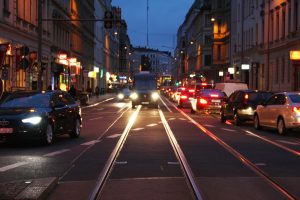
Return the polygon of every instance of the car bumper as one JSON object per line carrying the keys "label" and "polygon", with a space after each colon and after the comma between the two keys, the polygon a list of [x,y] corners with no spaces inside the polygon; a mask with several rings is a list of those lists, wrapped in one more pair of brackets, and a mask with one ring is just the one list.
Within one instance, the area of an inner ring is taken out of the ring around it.
{"label": "car bumper", "polygon": [[18,128],[19,129],[12,129],[14,130],[10,133],[0,133],[0,139],[5,139],[3,138],[12,139],[16,139],[29,140],[40,139],[44,133],[45,128],[44,128],[40,126],[36,127],[26,127],[22,129]]}

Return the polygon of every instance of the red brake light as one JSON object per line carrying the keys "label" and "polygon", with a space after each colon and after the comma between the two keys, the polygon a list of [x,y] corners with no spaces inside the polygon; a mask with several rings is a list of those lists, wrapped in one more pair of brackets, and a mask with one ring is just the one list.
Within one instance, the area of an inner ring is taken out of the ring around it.
{"label": "red brake light", "polygon": [[208,103],[207,100],[201,98],[200,100],[199,98],[199,103],[202,104],[207,104]]}
{"label": "red brake light", "polygon": [[206,86],[207,84],[208,83],[203,83],[200,85]]}
{"label": "red brake light", "polygon": [[217,94],[211,94],[210,96],[214,98],[218,98],[220,96]]}
{"label": "red brake light", "polygon": [[189,89],[190,94],[191,93],[194,93],[196,91],[193,89]]}
{"label": "red brake light", "polygon": [[300,107],[293,107],[293,112],[295,112],[300,113]]}
{"label": "red brake light", "polygon": [[185,95],[180,96],[181,99],[185,99],[189,98]]}

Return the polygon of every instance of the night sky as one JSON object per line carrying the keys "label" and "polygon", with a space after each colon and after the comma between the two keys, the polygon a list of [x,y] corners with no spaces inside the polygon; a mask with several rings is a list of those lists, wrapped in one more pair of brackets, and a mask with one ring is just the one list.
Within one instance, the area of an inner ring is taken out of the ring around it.
{"label": "night sky", "polygon": [[[169,51],[173,52],[176,45],[176,38],[177,30],[184,20],[185,16],[192,4],[193,4],[194,0],[149,0],[149,47],[151,48]],[[113,6],[119,6],[122,10],[122,17],[126,20],[128,27],[128,32],[131,42],[134,47],[139,46],[145,47],[147,43],[146,35],[147,31],[147,0],[113,0],[112,2]]]}

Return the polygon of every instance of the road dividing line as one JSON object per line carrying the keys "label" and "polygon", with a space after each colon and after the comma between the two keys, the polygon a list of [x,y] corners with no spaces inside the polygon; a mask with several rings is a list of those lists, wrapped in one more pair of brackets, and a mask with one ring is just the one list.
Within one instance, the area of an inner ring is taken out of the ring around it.
{"label": "road dividing line", "polygon": [[93,145],[100,142],[100,140],[94,140],[84,143],[80,144],[83,146],[88,146]]}
{"label": "road dividing line", "polygon": [[213,125],[206,124],[203,126],[208,127],[212,128],[216,126]]}
{"label": "road dividing line", "polygon": [[160,95],[160,99],[163,104],[167,109],[169,112],[173,113],[171,109],[169,108],[161,97]]}
{"label": "road dividing line", "polygon": [[116,161],[115,164],[118,165],[124,165],[129,163],[126,161]]}
{"label": "road dividing line", "polygon": [[168,162],[168,165],[179,165],[179,162]]}
{"label": "road dividing line", "polygon": [[18,167],[28,164],[28,162],[19,162],[14,164],[13,164],[5,166],[6,167],[1,167],[0,170],[0,172],[4,172]]}
{"label": "road dividing line", "polygon": [[149,124],[145,126],[151,127],[159,125],[157,124]]}
{"label": "road dividing line", "polygon": [[[276,180],[270,176],[265,172],[253,163],[247,158],[240,153],[232,147],[217,136],[211,132],[199,123],[185,113],[174,106],[179,112],[189,120],[205,134],[216,142],[230,153],[242,163],[250,169],[261,177],[271,186],[282,195],[288,199],[292,200],[297,199],[282,186],[278,184]],[[252,133],[249,131],[245,131],[250,133]]]}
{"label": "road dividing line", "polygon": [[274,145],[293,154],[297,156],[300,156],[300,152],[289,148],[285,146],[273,141],[266,138],[258,135],[250,131],[243,130],[251,136],[257,137],[258,138],[266,142]]}
{"label": "road dividing line", "polygon": [[92,121],[95,120],[102,119],[104,117],[96,117],[98,118],[94,118],[88,119]]}
{"label": "road dividing line", "polygon": [[299,143],[287,141],[285,140],[276,140],[279,142],[292,145],[296,145],[296,146],[300,145]]}
{"label": "road dividing line", "polygon": [[167,120],[171,121],[177,119],[175,118],[170,118]]}
{"label": "road dividing line", "polygon": [[220,128],[223,130],[231,132],[236,132],[236,130],[229,129],[225,128]]}
{"label": "road dividing line", "polygon": [[86,106],[80,109],[84,109],[94,107],[105,102],[115,99],[113,98],[109,98],[105,100],[91,105],[87,106]]}
{"label": "road dividing line", "polygon": [[188,183],[192,190],[194,195],[195,195],[196,199],[201,200],[203,199],[195,178],[195,177],[188,163],[186,158],[177,141],[161,109],[159,109],[159,112],[161,120],[162,121],[168,137],[173,148],[176,156],[180,164]]}
{"label": "road dividing line", "polygon": [[113,139],[121,136],[123,134],[115,134],[111,135],[106,137],[106,138]]}
{"label": "road dividing line", "polygon": [[120,152],[128,136],[131,129],[137,118],[138,114],[139,113],[141,109],[141,105],[140,104],[131,116],[126,127],[123,132],[119,140],[109,157],[103,169],[100,173],[98,177],[96,182],[96,186],[92,192],[89,198],[91,200],[95,200],[101,192],[105,183],[105,182],[107,179],[111,170],[112,170],[113,165],[116,161],[116,159]]}
{"label": "road dividing line", "polygon": [[137,131],[144,130],[144,128],[137,128],[133,129],[130,130],[134,131]]}
{"label": "road dividing line", "polygon": [[64,149],[57,151],[43,155],[43,156],[47,157],[51,157],[64,153],[68,151],[70,151],[70,149]]}
{"label": "road dividing line", "polygon": [[255,163],[256,166],[266,166],[266,164],[264,163]]}

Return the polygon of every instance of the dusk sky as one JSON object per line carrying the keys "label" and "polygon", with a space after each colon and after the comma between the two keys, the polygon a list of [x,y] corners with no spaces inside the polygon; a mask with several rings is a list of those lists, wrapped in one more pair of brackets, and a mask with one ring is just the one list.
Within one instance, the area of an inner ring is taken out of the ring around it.
{"label": "dusk sky", "polygon": [[[176,45],[176,34],[179,27],[184,20],[185,16],[192,4],[193,4],[194,0],[149,0],[149,47],[152,48],[169,51],[173,52]],[[122,10],[122,17],[126,20],[128,27],[128,32],[131,42],[133,46],[146,46],[147,42],[146,38],[147,28],[147,0],[113,0],[112,2],[113,6],[119,6]]]}

